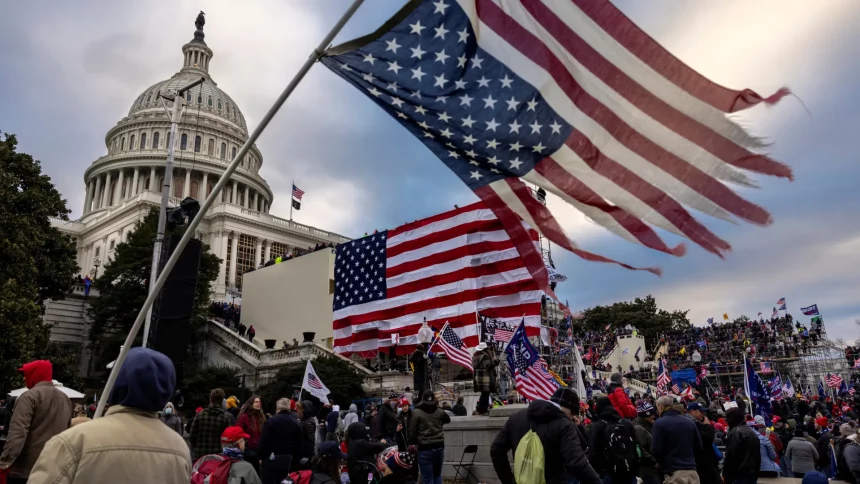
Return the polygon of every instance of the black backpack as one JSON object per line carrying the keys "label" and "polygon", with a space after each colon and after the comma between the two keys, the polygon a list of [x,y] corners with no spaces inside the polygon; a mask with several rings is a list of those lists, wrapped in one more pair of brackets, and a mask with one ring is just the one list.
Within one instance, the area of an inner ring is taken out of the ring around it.
{"label": "black backpack", "polygon": [[635,440],[634,430],[632,425],[627,419],[621,419],[614,423],[607,423],[606,432],[606,440],[605,455],[608,472],[613,475],[637,475],[639,468],[640,452]]}

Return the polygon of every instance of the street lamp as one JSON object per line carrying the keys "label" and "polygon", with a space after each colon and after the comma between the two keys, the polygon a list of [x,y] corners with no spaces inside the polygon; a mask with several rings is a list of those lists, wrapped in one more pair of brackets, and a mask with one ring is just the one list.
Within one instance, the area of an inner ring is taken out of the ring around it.
{"label": "street lamp", "polygon": [[424,344],[428,344],[432,342],[433,338],[433,331],[429,327],[427,323],[425,318],[420,329],[418,331],[418,337],[419,343]]}
{"label": "street lamp", "polygon": [[94,272],[94,276],[93,279],[97,279],[98,269],[101,264],[101,262],[99,258],[97,256],[94,260],[93,264],[95,268]]}

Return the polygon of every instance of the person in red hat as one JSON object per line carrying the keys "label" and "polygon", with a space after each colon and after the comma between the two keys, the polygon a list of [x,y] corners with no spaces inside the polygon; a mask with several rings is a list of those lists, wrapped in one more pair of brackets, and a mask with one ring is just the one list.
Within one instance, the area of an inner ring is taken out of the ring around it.
{"label": "person in red hat", "polygon": [[197,460],[192,469],[191,482],[233,482],[245,484],[263,484],[254,468],[249,462],[244,461],[244,453],[246,442],[250,437],[240,426],[229,426],[222,432],[221,437],[222,452],[218,454],[212,454],[206,455]]}
{"label": "person in red hat", "polygon": [[22,483],[26,482],[45,445],[51,438],[67,429],[73,413],[73,406],[68,396],[53,385],[52,378],[52,363],[46,360],[37,360],[23,365],[18,371],[22,373],[27,390],[17,398],[10,423],[6,442],[0,460],[0,473],[7,475],[7,483]]}
{"label": "person in red hat", "polygon": [[413,415],[410,402],[405,398],[401,398],[399,405],[401,411],[397,417],[397,431],[395,437],[399,451],[403,452],[408,448],[409,436],[408,431]]}

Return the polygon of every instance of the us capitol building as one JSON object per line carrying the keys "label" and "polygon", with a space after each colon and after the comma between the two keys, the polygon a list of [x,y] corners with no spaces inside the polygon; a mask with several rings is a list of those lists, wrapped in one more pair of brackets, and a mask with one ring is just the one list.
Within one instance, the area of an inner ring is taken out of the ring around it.
{"label": "us capitol building", "polygon": [[[75,238],[77,246],[77,259],[81,274],[97,275],[113,255],[116,245],[125,240],[150,210],[160,205],[170,126],[170,119],[159,97],[159,92],[170,93],[203,77],[206,81],[186,93],[184,114],[177,131],[171,206],[188,196],[203,202],[249,135],[245,119],[237,104],[216,83],[208,73],[213,51],[205,44],[201,14],[193,40],[182,46],[182,67],[178,73],[145,89],[133,102],[127,115],[108,131],[105,137],[107,153],[94,161],[84,174],[86,194],[81,218],[75,221],[52,220],[54,226]],[[213,300],[225,300],[241,292],[243,273],[267,260],[322,243],[338,243],[349,240],[337,234],[274,216],[269,213],[274,193],[259,173],[264,161],[262,154],[255,145],[249,151],[213,206],[205,214],[196,234],[223,262],[213,293]]]}

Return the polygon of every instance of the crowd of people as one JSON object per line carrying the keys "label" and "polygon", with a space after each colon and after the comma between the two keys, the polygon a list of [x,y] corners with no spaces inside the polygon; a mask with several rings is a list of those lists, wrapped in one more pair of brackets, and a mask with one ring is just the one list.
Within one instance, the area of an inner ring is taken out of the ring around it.
{"label": "crowd of people", "polygon": [[[332,249],[336,247],[333,243],[318,243],[313,247],[309,247],[306,249],[302,249],[296,248],[292,251],[280,256],[272,257],[264,263],[259,265],[256,269],[260,269],[284,262],[304,255],[326,249]],[[255,270],[254,268],[250,268],[245,272],[250,272]]]}

